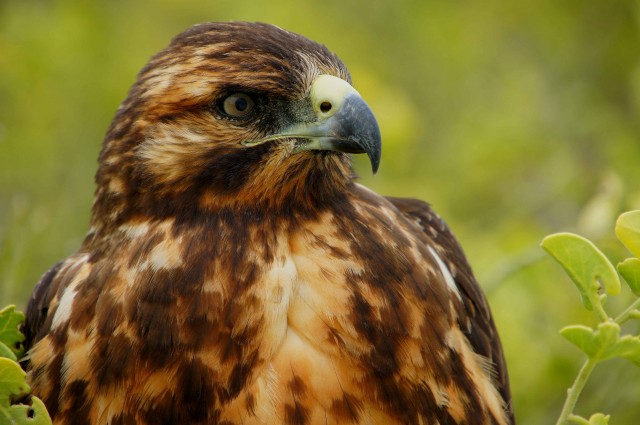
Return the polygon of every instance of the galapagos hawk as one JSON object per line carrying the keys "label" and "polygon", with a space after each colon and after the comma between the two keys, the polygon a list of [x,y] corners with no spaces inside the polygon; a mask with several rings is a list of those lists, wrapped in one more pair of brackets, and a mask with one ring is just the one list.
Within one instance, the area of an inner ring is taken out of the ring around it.
{"label": "galapagos hawk", "polygon": [[40,280],[29,303],[25,328],[29,353],[24,360],[33,392],[44,400],[56,424],[513,424],[508,378],[500,342],[488,306],[461,249],[443,220],[422,201],[381,196],[355,182],[349,154],[366,153],[375,173],[381,156],[381,136],[372,111],[351,84],[350,74],[339,58],[324,46],[269,24],[235,22],[198,24],[177,36],[143,68],[108,130],[99,159],[90,229],[79,251],[52,267]]}

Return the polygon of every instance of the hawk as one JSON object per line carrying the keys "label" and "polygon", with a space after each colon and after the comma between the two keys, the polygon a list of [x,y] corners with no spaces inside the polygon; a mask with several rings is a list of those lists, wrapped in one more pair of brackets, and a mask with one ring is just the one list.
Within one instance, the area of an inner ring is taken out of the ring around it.
{"label": "hawk", "polygon": [[44,400],[56,424],[500,424],[513,424],[507,370],[490,310],[458,243],[441,218],[422,201],[380,196],[356,182],[349,154],[366,153],[375,172],[380,162],[381,136],[374,114],[353,86],[346,66],[324,46],[269,24],[236,22],[199,24],[178,35],[142,69],[108,130],[99,159],[90,230],[78,251],[49,270],[36,286],[27,309],[26,333],[29,352],[24,361],[32,391]]}

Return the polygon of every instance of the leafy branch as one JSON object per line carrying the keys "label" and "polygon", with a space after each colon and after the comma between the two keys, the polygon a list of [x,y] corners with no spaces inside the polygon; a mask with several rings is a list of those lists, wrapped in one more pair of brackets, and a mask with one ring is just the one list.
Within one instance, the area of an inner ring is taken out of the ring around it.
{"label": "leafy branch", "polygon": [[11,305],[0,310],[0,425],[51,425],[51,420],[42,401],[36,397],[29,395],[30,389],[25,380],[26,375],[17,362],[23,354],[22,344],[24,337],[19,330],[19,326],[24,320],[24,314],[15,310],[15,306]]}
{"label": "leafy branch", "polygon": [[561,329],[560,334],[586,354],[587,358],[573,384],[568,391],[566,400],[556,425],[566,425],[571,423],[581,425],[607,425],[610,417],[599,412],[587,419],[573,413],[577,401],[589,377],[596,365],[603,361],[617,357],[626,359],[640,367],[640,335],[621,335],[621,325],[630,320],[640,319],[640,298],[636,300],[615,318],[609,315],[604,307],[608,295],[618,295],[621,290],[620,274],[635,296],[640,297],[640,237],[640,211],[631,211],[623,214],[618,218],[615,229],[618,238],[636,257],[628,258],[614,267],[604,254],[590,241],[578,235],[567,233],[559,233],[548,236],[542,242],[542,248],[560,264],[577,287],[583,306],[594,314],[598,323],[596,328],[582,325],[571,325]]}

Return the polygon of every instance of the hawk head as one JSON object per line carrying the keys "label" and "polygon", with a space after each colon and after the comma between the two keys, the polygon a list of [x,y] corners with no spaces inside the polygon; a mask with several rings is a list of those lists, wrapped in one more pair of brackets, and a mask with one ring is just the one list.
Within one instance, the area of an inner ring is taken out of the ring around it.
{"label": "hawk head", "polygon": [[325,47],[303,37],[268,24],[234,22],[197,25],[175,37],[167,48],[152,58],[140,73],[127,98],[120,107],[106,137],[100,157],[93,222],[94,228],[117,224],[136,216],[159,216],[190,214],[223,208],[311,210],[339,195],[354,178],[348,153],[367,153],[375,173],[380,159],[380,132],[373,113],[350,83],[350,76],[344,64]]}

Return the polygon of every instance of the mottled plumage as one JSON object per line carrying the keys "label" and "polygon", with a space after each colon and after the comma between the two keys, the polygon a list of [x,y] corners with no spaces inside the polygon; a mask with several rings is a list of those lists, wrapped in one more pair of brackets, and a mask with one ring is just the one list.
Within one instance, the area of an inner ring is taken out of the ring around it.
{"label": "mottled plumage", "polygon": [[350,84],[350,75],[340,60],[326,48],[303,37],[266,24],[228,23],[198,25],[179,35],[143,69],[107,133],[100,158],[91,228],[79,251],[50,269],[35,289],[27,311],[28,378],[34,392],[44,400],[56,424],[448,424],[512,424],[508,378],[499,339],[486,301],[458,244],[444,222],[422,201],[382,197],[355,182],[348,153],[368,153],[375,171],[379,160],[380,136],[372,113]]}

